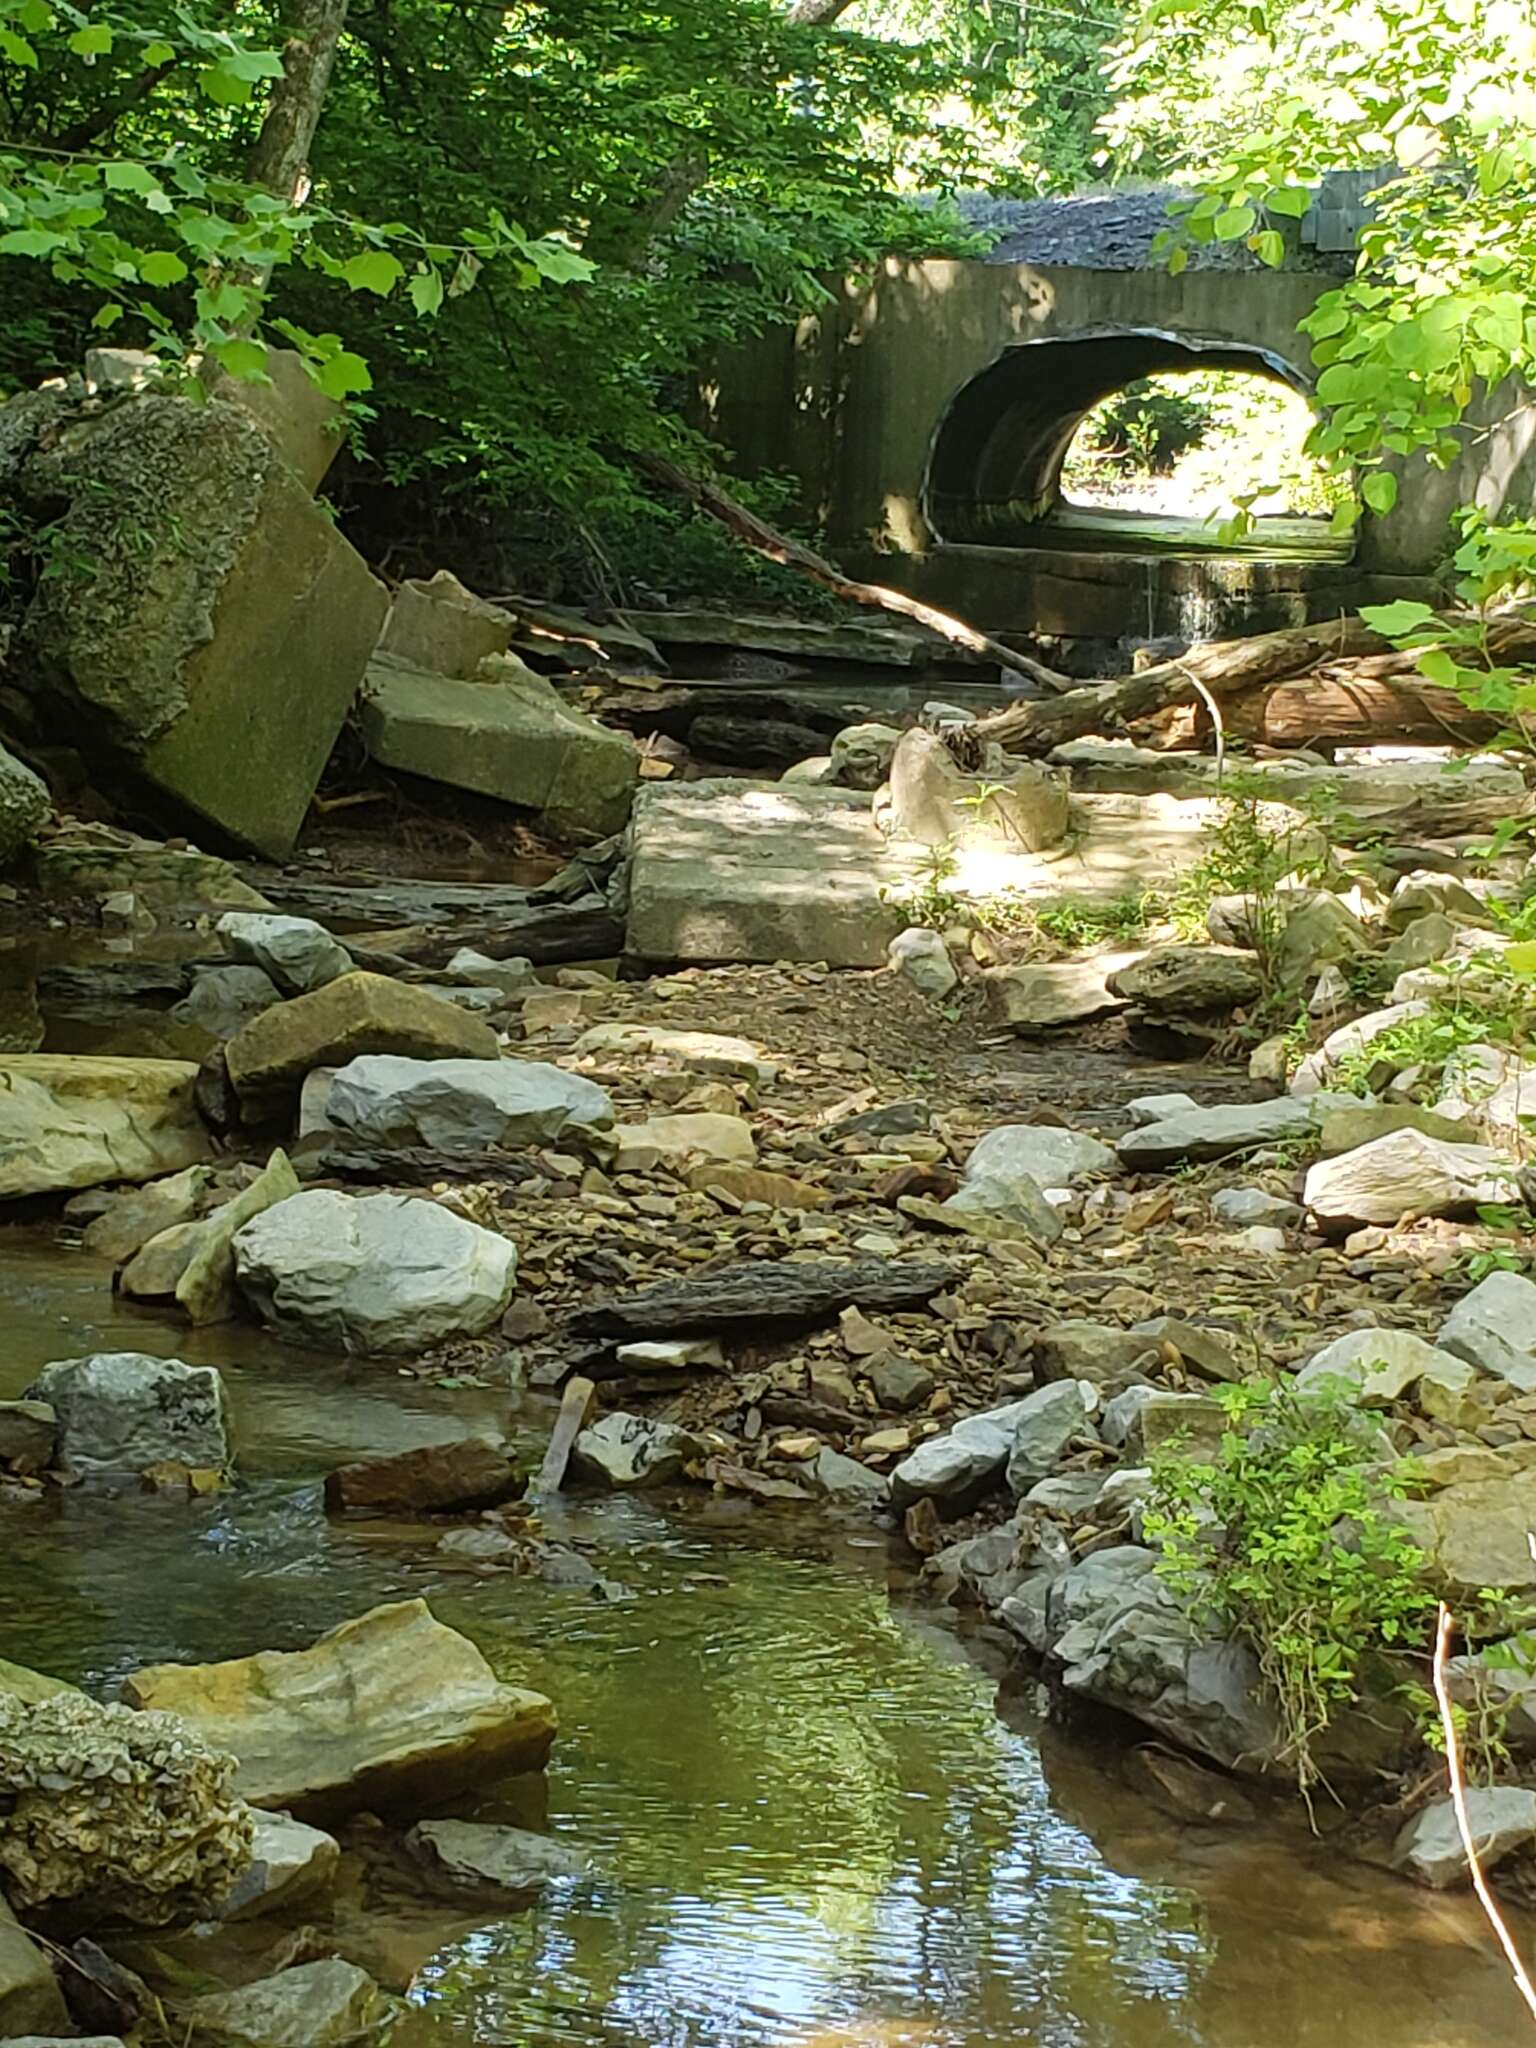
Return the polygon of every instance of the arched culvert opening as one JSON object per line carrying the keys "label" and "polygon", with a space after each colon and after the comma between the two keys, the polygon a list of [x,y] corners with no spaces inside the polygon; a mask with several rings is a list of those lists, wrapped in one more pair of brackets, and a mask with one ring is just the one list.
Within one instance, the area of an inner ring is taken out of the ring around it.
{"label": "arched culvert opening", "polygon": [[[1214,430],[1229,433],[1244,414],[1228,402],[1223,386],[1308,400],[1308,382],[1296,367],[1266,349],[1225,340],[1179,337],[1156,331],[1096,329],[1012,347],[960,390],[940,423],[931,451],[926,492],[927,523],[941,541],[1142,553],[1231,551],[1207,516],[1212,506],[1176,508],[1165,490],[1160,502],[1137,503],[1086,488],[1081,431],[1089,420],[1091,434],[1109,400],[1124,414],[1136,410],[1127,396],[1187,383]],[[1271,499],[1243,550],[1263,556],[1348,557],[1351,542],[1331,536],[1325,502],[1303,503],[1282,515]],[[1229,483],[1240,489],[1243,464],[1228,460]],[[1250,449],[1249,473],[1263,475],[1262,451]]]}

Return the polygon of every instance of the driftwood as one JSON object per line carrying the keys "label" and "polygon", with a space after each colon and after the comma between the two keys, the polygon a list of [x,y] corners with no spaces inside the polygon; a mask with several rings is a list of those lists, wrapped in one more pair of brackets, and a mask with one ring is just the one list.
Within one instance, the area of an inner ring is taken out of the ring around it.
{"label": "driftwood", "polygon": [[[1278,747],[1302,747],[1317,744],[1365,745],[1391,743],[1478,745],[1494,738],[1501,728],[1498,720],[1472,708],[1452,692],[1406,681],[1370,679],[1363,661],[1336,675],[1325,669],[1279,685],[1242,692],[1221,704],[1223,722],[1228,736]],[[1210,729],[1204,710],[1197,714],[1195,733]]]}
{"label": "driftwood", "polygon": [[[1221,702],[1268,692],[1283,684],[1304,688],[1303,679],[1319,673],[1335,688],[1357,675],[1386,689],[1398,680],[1418,705],[1426,694],[1413,655],[1395,648],[1355,615],[1332,622],[1195,647],[1184,656],[1119,679],[1086,686],[1051,700],[1016,704],[977,722],[976,732],[1015,753],[1038,756],[1071,739],[1113,732],[1174,706],[1202,701],[1202,691]],[[1512,613],[1489,623],[1489,652],[1496,661],[1521,660],[1536,655],[1536,618]]]}
{"label": "driftwood", "polygon": [[828,1321],[850,1305],[883,1312],[921,1307],[953,1281],[954,1270],[944,1265],[865,1260],[846,1263],[827,1262],[808,1264],[737,1262],[686,1280],[594,1302],[574,1315],[570,1327],[579,1333],[602,1336],[661,1336],[703,1329],[753,1329],[763,1324]]}
{"label": "driftwood", "polygon": [[773,528],[719,486],[658,455],[635,456],[636,464],[653,480],[685,498],[755,552],[776,563],[799,571],[846,602],[908,618],[955,646],[998,663],[1000,670],[1023,674],[1057,691],[1072,690],[1067,678],[946,613],[896,590],[850,578],[817,553]]}
{"label": "driftwood", "polygon": [[623,952],[624,925],[599,898],[570,905],[556,903],[527,906],[524,910],[485,924],[459,922],[392,937],[391,951],[420,966],[441,967],[461,948],[469,947],[492,959],[527,958],[536,966],[609,958]]}

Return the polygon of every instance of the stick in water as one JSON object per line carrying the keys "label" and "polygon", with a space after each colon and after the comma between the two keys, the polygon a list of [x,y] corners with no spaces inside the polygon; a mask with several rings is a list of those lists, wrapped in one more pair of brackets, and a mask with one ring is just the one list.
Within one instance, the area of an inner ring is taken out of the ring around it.
{"label": "stick in water", "polygon": [[1477,1852],[1467,1811],[1465,1785],[1455,1720],[1446,1679],[1446,1670],[1453,1623],[1449,1608],[1442,1602],[1439,1607],[1433,1667],[1433,1685],[1443,1730],[1453,1807],[1474,1891],[1507,1960],[1518,1989],[1532,2016],[1536,2020],[1536,1992],[1488,1885]]}

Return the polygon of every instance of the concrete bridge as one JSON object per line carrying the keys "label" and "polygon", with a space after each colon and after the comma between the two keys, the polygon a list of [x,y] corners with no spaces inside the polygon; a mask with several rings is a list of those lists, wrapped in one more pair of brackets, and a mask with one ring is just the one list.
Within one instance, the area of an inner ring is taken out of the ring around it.
{"label": "concrete bridge", "polygon": [[[1308,622],[1396,594],[1420,594],[1443,550],[1450,510],[1472,496],[1536,484],[1530,427],[1518,421],[1492,443],[1473,444],[1456,470],[1419,474],[1389,520],[1368,521],[1357,543],[1331,541],[1323,521],[1266,520],[1250,545],[1226,551],[1188,527],[1141,514],[1083,514],[1061,501],[1061,463],[1086,412],[1119,389],[1154,372],[1203,367],[1248,371],[1310,394],[1314,367],[1298,322],[1337,280],[1338,264],[1270,270],[1223,261],[1173,275],[1148,260],[1151,235],[1166,206],[1157,194],[1027,207],[1039,221],[1098,206],[1129,233],[1085,238],[1027,230],[984,261],[887,259],[870,280],[841,282],[824,312],[723,355],[709,395],[713,430],[735,451],[740,474],[787,471],[799,481],[802,506],[851,570],[957,610],[989,630],[1071,642],[1170,633],[1199,638]],[[1002,260],[1036,246],[1076,261]]]}

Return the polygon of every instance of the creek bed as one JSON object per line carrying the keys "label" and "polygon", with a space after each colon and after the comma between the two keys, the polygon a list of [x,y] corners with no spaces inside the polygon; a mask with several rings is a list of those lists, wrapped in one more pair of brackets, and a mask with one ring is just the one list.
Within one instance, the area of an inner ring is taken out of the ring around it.
{"label": "creek bed", "polygon": [[[555,1504],[550,1532],[585,1547],[626,1599],[450,1568],[419,1530],[326,1524],[318,1484],[329,1464],[505,1421],[509,1397],[286,1348],[243,1324],[193,1333],[112,1303],[108,1270],[36,1226],[0,1230],[0,1399],[17,1395],[44,1361],[109,1347],[172,1353],[223,1367],[235,1409],[241,1484],[214,1502],[74,1491],[29,1508],[0,1504],[0,1653],[108,1692],[136,1664],[294,1647],[380,1600],[418,1595],[477,1640],[503,1675],[547,1689],[561,1710],[561,1733],[547,1777],[490,1790],[480,1816],[544,1825],[593,1859],[591,1880],[559,1883],[528,1913],[443,1904],[344,1885],[336,1930],[346,1951],[412,1996],[396,2048],[1128,2048],[1481,2048],[1516,2031],[1516,2000],[1468,1902],[1416,1893],[1288,1830],[1182,1828],[1118,1781],[1112,1752],[1038,1724],[1022,1686],[998,1686],[948,1623],[905,1596],[883,1539],[871,1530],[719,1504],[679,1512],[633,1499]],[[549,1411],[533,1403],[515,1420],[537,1438]],[[270,1947],[278,1924],[256,1922],[246,1939]]]}

